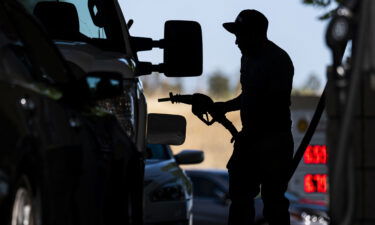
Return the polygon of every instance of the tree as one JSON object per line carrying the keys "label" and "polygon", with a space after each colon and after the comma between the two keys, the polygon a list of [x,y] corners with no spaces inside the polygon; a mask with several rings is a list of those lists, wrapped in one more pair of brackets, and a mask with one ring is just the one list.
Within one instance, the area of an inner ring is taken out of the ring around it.
{"label": "tree", "polygon": [[158,73],[154,73],[150,76],[145,76],[141,77],[141,80],[143,84],[144,92],[146,95],[151,96],[160,88],[162,82],[161,77],[162,76]]}
{"label": "tree", "polygon": [[305,90],[316,92],[320,90],[321,86],[321,81],[317,75],[313,73],[311,74],[310,74],[302,88]]}
{"label": "tree", "polygon": [[344,1],[342,0],[302,0],[304,4],[305,4],[321,7],[326,7],[330,5],[334,2],[338,3],[342,3]]}
{"label": "tree", "polygon": [[[335,3],[338,4],[342,3],[345,1],[343,0],[302,0],[303,3],[307,5],[315,6],[316,7],[325,8]],[[330,11],[325,13],[318,18],[322,20],[323,20],[327,19],[331,17],[334,10],[330,10]]]}
{"label": "tree", "polygon": [[209,83],[209,93],[214,97],[220,98],[221,97],[227,97],[230,91],[229,83],[229,79],[225,76],[219,71],[218,71],[211,75],[208,81]]}
{"label": "tree", "polygon": [[320,79],[316,74],[312,73],[313,74],[310,74],[306,80],[303,85],[297,88],[293,88],[292,93],[292,95],[319,95],[321,90],[321,83],[322,83]]}
{"label": "tree", "polygon": [[183,90],[183,86],[181,82],[172,83],[167,80],[163,80],[165,81],[162,81],[160,86],[159,88],[159,92],[162,93],[167,93],[171,92],[176,93],[181,93]]}

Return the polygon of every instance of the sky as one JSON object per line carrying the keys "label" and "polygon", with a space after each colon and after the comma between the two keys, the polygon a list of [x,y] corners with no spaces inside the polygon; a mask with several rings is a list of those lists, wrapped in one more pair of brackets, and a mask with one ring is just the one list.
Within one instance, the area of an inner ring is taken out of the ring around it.
{"label": "sky", "polygon": [[[157,0],[119,0],[121,6],[125,15],[126,20],[133,19],[134,23],[130,30],[131,35],[136,36],[150,37],[156,40],[163,38],[164,22],[168,20],[194,20],[201,24],[203,35],[203,75],[195,78],[183,78],[182,81],[187,92],[207,88],[207,77],[216,71],[220,71],[230,79],[231,85],[235,86],[239,82],[240,52],[235,44],[235,37],[223,29],[222,22],[233,22],[240,11],[244,9],[255,9],[263,13],[269,20],[268,38],[288,52],[294,64],[295,70],[294,87],[301,87],[306,81],[310,74],[315,74],[322,80],[322,89],[326,80],[325,75],[326,66],[331,62],[330,52],[326,46],[324,36],[328,21],[321,21],[317,18],[328,10],[304,5],[301,0]],[[139,54],[140,61],[152,61],[155,65],[162,62],[162,50],[155,50]]]}

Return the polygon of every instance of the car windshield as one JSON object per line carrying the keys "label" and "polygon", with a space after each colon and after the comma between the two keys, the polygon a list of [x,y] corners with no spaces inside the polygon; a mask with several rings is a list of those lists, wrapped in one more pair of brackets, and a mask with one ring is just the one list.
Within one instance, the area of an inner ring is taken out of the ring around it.
{"label": "car windshield", "polygon": [[125,45],[120,22],[116,13],[112,13],[117,11],[113,1],[99,0],[58,0],[54,1],[50,0],[19,0],[26,8],[33,15],[43,24],[46,30],[54,40],[62,40],[86,42],[108,50],[121,51],[126,52]]}

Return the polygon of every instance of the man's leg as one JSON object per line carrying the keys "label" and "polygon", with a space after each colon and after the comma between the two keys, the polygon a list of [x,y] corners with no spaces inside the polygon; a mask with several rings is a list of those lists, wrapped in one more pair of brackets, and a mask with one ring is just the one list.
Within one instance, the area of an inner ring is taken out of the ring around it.
{"label": "man's leg", "polygon": [[268,138],[263,142],[266,143],[262,157],[264,162],[262,172],[262,183],[261,190],[264,207],[263,213],[270,225],[290,225],[289,202],[285,195],[288,185],[288,178],[287,180],[293,153],[293,140],[291,134],[281,134],[270,139]]}
{"label": "man's leg", "polygon": [[274,182],[266,182],[262,184],[262,198],[264,203],[264,207],[263,214],[269,223],[269,225],[290,225],[290,215],[288,210],[289,206],[289,201],[285,198],[284,194],[287,188],[287,182],[282,182],[276,181]]}
{"label": "man's leg", "polygon": [[252,178],[248,175],[253,173],[253,171],[234,169],[229,169],[229,193],[231,201],[229,212],[229,216],[228,225],[250,225],[254,224],[255,211],[254,204],[254,198],[258,195],[260,190],[259,185],[259,181],[256,179],[251,180]]}

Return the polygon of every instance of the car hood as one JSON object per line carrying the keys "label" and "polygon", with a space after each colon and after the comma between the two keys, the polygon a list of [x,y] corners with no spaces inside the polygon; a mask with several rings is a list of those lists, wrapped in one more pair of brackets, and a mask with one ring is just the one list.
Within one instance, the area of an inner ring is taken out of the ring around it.
{"label": "car hood", "polygon": [[188,179],[184,172],[179,167],[175,160],[171,159],[169,160],[146,160],[145,169],[145,174],[144,179],[146,184],[155,183],[163,184],[163,183],[180,180],[184,182],[188,180]]}
{"label": "car hood", "polygon": [[86,72],[96,72],[100,71],[115,72],[122,74],[123,78],[135,78],[135,63],[133,60],[118,52],[104,51],[94,46],[87,43],[81,42],[55,41],[55,45],[56,44],[66,60],[72,62],[76,64],[80,67]]}

